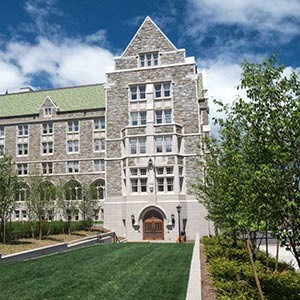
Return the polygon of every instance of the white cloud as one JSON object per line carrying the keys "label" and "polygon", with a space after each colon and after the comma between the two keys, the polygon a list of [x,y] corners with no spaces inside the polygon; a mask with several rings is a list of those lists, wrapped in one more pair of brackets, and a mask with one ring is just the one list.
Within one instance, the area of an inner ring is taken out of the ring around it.
{"label": "white cloud", "polygon": [[299,34],[300,23],[299,19],[300,11],[300,0],[266,0],[262,1],[244,0],[233,0],[229,1],[219,0],[188,0],[190,7],[189,12],[192,26],[190,31],[194,34],[203,33],[217,25],[239,25],[248,30],[257,30],[263,38],[264,36],[275,33],[278,39],[274,41],[267,41],[277,43],[281,40],[289,39]]}
{"label": "white cloud", "polygon": [[47,38],[39,38],[37,43],[32,44],[21,42],[12,41],[7,44],[5,50],[1,53],[2,63],[0,70],[0,78],[6,78],[6,80],[1,80],[0,93],[8,89],[17,90],[25,84],[29,85],[32,79],[42,73],[45,78],[55,87],[97,83],[105,81],[105,71],[107,67],[113,65],[113,54],[105,48],[85,42],[84,39],[62,39],[60,42],[51,40]]}

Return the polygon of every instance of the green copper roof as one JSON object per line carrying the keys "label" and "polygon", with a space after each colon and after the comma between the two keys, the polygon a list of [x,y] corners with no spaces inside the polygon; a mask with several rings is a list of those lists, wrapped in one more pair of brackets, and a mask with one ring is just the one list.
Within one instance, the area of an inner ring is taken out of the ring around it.
{"label": "green copper roof", "polygon": [[47,96],[49,96],[54,103],[58,106],[60,112],[69,111],[76,111],[81,110],[105,108],[105,92],[103,84],[97,84],[93,85],[81,86],[76,87],[62,88],[38,91],[16,93],[4,95],[0,95],[0,117],[6,117],[26,115],[38,114],[40,108]]}

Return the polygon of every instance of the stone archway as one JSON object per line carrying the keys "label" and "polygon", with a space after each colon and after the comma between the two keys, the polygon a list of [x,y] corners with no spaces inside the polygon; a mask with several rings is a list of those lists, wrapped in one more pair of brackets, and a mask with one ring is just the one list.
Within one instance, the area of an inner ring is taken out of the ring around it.
{"label": "stone archway", "polygon": [[153,209],[151,209],[144,215],[143,220],[143,240],[164,240],[164,218],[162,214],[157,210]]}

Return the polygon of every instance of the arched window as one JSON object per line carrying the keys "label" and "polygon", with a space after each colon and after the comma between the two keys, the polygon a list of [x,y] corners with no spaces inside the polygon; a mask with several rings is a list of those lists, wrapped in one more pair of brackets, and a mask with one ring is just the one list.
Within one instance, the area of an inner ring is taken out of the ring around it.
{"label": "arched window", "polygon": [[91,190],[92,198],[96,200],[100,200],[104,199],[105,181],[103,179],[99,179],[95,181],[91,184]]}
{"label": "arched window", "polygon": [[51,182],[49,181],[45,181],[40,184],[40,192],[41,200],[46,201],[52,201],[56,199],[56,190],[55,185]]}
{"label": "arched window", "polygon": [[28,184],[24,182],[19,182],[17,186],[16,199],[16,201],[26,201],[27,198],[29,194],[30,190]]}
{"label": "arched window", "polygon": [[65,196],[66,200],[81,200],[82,198],[82,189],[81,185],[78,181],[74,180],[72,180],[66,183],[64,188],[65,192]]}

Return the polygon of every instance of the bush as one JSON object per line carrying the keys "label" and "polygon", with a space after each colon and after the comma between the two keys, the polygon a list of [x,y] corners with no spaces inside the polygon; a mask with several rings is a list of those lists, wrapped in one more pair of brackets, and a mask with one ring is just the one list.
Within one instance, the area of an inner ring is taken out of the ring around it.
{"label": "bush", "polygon": [[[21,238],[38,237],[38,232],[39,222],[29,221],[27,222],[11,222],[7,224],[7,241],[14,241]],[[64,221],[54,221],[50,222],[43,222],[42,231],[43,236],[49,235],[64,234],[68,233],[68,229],[69,223]],[[92,225],[92,221],[77,221],[75,222],[71,222],[71,231],[91,230]]]}
{"label": "bush", "polygon": [[[212,275],[215,286],[218,292],[218,299],[226,300],[233,299],[238,300],[259,299],[255,281],[246,249],[244,241],[239,241],[236,245],[229,239],[222,239],[219,237],[214,237],[210,238],[203,238],[204,249],[207,255],[209,263],[209,267]],[[262,289],[266,299],[275,300],[285,300],[287,299],[300,300],[300,277],[289,264],[283,263],[278,263],[278,272],[274,273],[268,270],[265,265],[266,261],[266,257],[263,252],[259,252],[255,263],[258,275],[261,282]],[[275,259],[270,257],[269,260],[269,267],[273,269],[275,265]]]}

